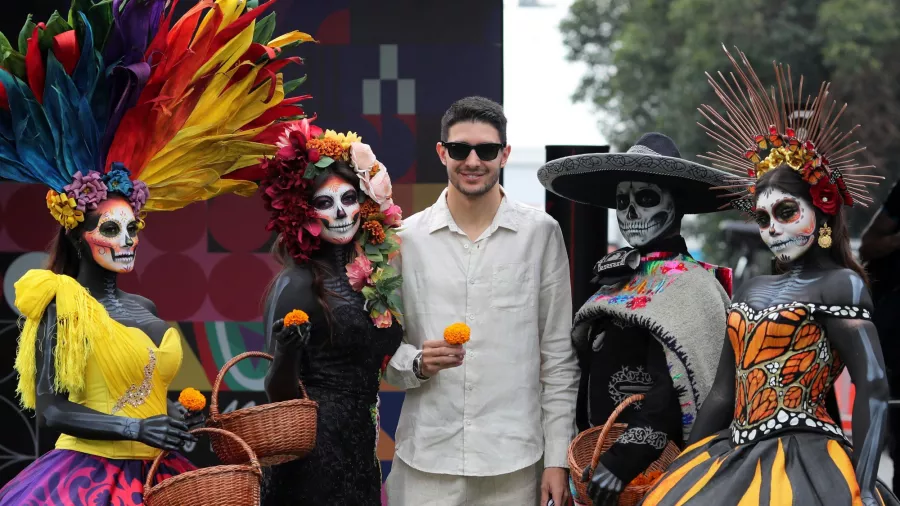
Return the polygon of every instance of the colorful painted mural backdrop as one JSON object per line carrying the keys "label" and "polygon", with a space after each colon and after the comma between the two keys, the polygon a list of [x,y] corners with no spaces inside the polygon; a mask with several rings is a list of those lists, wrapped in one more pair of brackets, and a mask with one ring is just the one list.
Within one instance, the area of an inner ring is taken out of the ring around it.
{"label": "colorful painted mural backdrop", "polygon": [[[459,0],[452,2],[422,2],[414,0],[344,0],[316,1],[282,0],[276,7],[280,28],[308,31],[321,43],[298,49],[306,64],[290,70],[289,79],[309,74],[303,91],[315,97],[306,103],[308,113],[318,115],[321,127],[357,131],[389,170],[394,182],[394,200],[410,214],[431,204],[445,185],[446,175],[434,152],[442,113],[456,98],[476,94],[502,100],[502,0]],[[138,254],[136,272],[120,278],[121,289],[142,294],[156,302],[159,314],[181,330],[185,353],[182,369],[171,388],[170,396],[190,385],[208,393],[219,369],[234,355],[263,348],[261,310],[263,291],[277,268],[267,253],[273,237],[264,230],[267,217],[259,199],[225,196],[209,203],[195,204],[176,212],[150,214]],[[51,449],[57,435],[39,428],[32,414],[19,411],[14,394],[16,377],[12,367],[17,335],[13,284],[28,269],[42,267],[47,255],[43,251],[57,229],[44,204],[44,188],[0,182],[0,380],[0,415],[5,429],[0,438],[0,485],[6,482],[41,453]],[[230,370],[218,401],[223,412],[263,402],[262,386],[267,364],[259,359],[246,359]],[[378,452],[386,478],[393,455],[393,439],[403,395],[384,385],[381,394],[381,434]],[[215,462],[207,444],[188,449],[188,456],[202,466]]]}

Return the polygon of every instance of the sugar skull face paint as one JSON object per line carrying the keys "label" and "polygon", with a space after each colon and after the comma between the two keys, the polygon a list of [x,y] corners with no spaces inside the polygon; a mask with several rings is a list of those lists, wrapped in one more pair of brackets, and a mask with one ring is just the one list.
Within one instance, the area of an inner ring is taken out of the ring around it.
{"label": "sugar skull face paint", "polygon": [[675,205],[671,192],[654,184],[634,181],[624,181],[617,185],[616,192],[617,218],[620,230],[626,241],[633,247],[638,247],[648,244],[670,228],[675,219]]}
{"label": "sugar skull face paint", "polygon": [[756,218],[759,225],[761,238],[781,262],[791,262],[802,256],[812,245],[814,241],[817,222],[814,207],[804,199],[799,198],[775,188],[767,189],[757,198],[756,208]]}
{"label": "sugar skull face paint", "polygon": [[83,239],[90,249],[92,256],[98,265],[112,272],[123,273],[132,271],[134,267],[135,253],[139,241],[138,237],[139,225],[130,204],[123,199],[112,199],[102,201],[95,212],[99,215],[99,221],[95,228],[83,234]]}
{"label": "sugar skull face paint", "polygon": [[322,222],[322,231],[320,237],[327,242],[335,244],[347,244],[352,241],[359,228],[359,219],[360,207],[357,189],[340,177],[333,175],[326,179],[316,191],[311,201],[312,205],[316,211],[316,217]]}

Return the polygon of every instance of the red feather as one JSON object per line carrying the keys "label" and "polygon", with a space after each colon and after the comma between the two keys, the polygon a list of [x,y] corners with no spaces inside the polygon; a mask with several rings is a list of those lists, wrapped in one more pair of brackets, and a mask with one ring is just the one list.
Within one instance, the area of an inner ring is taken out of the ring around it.
{"label": "red feather", "polygon": [[[283,100],[279,105],[270,109],[258,118],[241,128],[241,130],[249,130],[266,125],[282,117],[288,117],[303,114],[303,108],[293,104],[312,97],[310,95],[304,95]],[[255,141],[259,142],[256,138]]]}
{"label": "red feather", "polygon": [[39,30],[43,30],[45,27],[44,23],[39,23],[34,29],[32,35],[27,42],[27,53],[25,58],[27,77],[30,87],[38,102],[42,103],[45,80],[45,69],[39,45]]}
{"label": "red feather", "polygon": [[245,29],[258,17],[273,4],[277,0],[269,0],[269,1],[245,13],[227,27],[222,30],[218,34],[213,45],[213,51],[216,51],[229,41],[236,37],[239,33]]}
{"label": "red feather", "polygon": [[8,111],[9,107],[8,96],[4,86],[0,83],[0,108]]}
{"label": "red feather", "polygon": [[53,39],[53,54],[62,65],[68,75],[72,75],[80,57],[80,49],[77,42],[75,30],[70,30],[57,35]]}

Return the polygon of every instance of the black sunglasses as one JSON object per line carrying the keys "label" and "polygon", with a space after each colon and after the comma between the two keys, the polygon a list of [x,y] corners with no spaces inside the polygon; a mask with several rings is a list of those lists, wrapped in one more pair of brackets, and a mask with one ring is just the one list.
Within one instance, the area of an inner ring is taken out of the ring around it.
{"label": "black sunglasses", "polygon": [[503,143],[486,143],[474,145],[474,146],[467,143],[457,142],[450,142],[440,141],[445,148],[452,159],[459,161],[465,160],[469,156],[470,152],[474,149],[479,159],[483,161],[491,161],[496,159],[500,150],[506,145]]}

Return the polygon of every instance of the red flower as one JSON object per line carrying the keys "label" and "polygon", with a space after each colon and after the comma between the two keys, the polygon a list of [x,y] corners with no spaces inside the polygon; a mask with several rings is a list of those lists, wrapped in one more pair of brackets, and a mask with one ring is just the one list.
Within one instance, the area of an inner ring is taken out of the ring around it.
{"label": "red flower", "polygon": [[310,149],[307,154],[308,159],[309,163],[315,163],[319,161],[320,159],[320,155],[318,150],[316,149]]}
{"label": "red flower", "polygon": [[837,186],[823,177],[817,184],[810,186],[810,192],[813,204],[825,213],[831,215],[835,215],[842,202]]}

